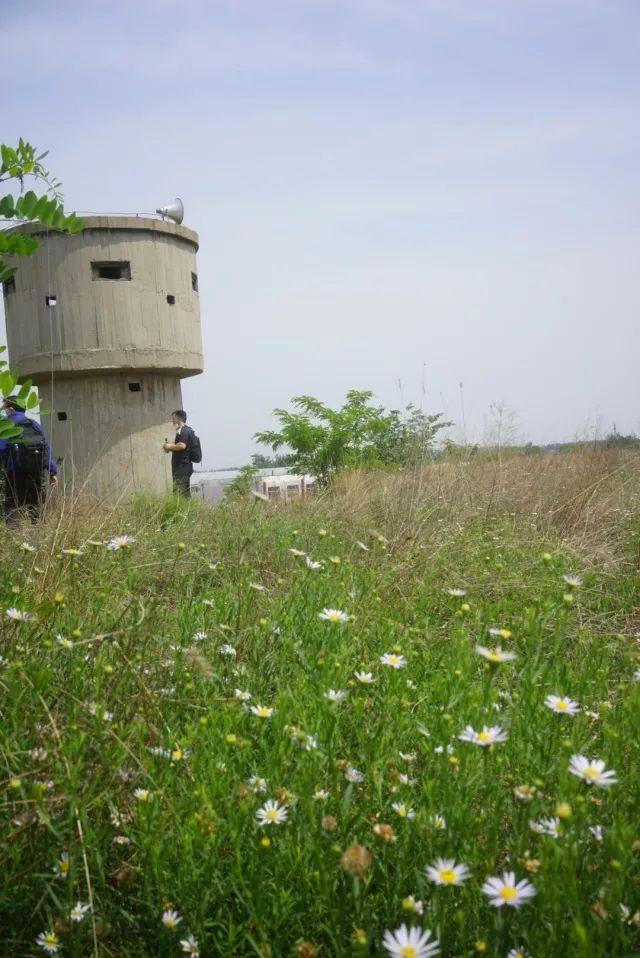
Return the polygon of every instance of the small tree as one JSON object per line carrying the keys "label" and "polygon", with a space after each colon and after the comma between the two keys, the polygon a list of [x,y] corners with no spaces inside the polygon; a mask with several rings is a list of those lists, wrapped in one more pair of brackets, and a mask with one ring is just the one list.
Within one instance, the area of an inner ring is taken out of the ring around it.
{"label": "small tree", "polygon": [[[48,153],[39,153],[35,147],[21,139],[16,149],[0,143],[0,183],[16,180],[21,191],[15,200],[11,193],[0,197],[0,283],[4,283],[11,279],[16,271],[17,265],[7,260],[33,254],[39,246],[38,237],[4,230],[1,226],[17,221],[38,222],[50,228],[68,233],[76,233],[83,229],[83,222],[74,214],[67,215],[64,210],[60,190],[61,183],[53,178],[42,162]],[[17,375],[11,372],[5,360],[0,360],[0,398],[14,394],[21,405],[31,410],[38,406],[38,398],[29,381],[19,385]],[[8,420],[0,420],[0,438],[9,439],[18,437],[23,430]],[[23,192],[26,178],[44,185],[45,191],[39,196],[31,190]],[[0,352],[4,352],[6,347],[0,345]]]}
{"label": "small tree", "polygon": [[292,451],[281,458],[299,472],[315,475],[321,484],[325,484],[336,470],[349,466],[378,466],[386,464],[405,464],[419,448],[422,455],[429,449],[438,430],[449,424],[440,421],[440,415],[427,416],[411,406],[407,407],[408,417],[403,417],[399,410],[386,411],[384,407],[371,404],[373,393],[369,391],[349,390],[346,401],[338,410],[333,410],[317,399],[309,396],[293,397],[292,402],[299,412],[277,409],[273,412],[281,424],[281,431],[269,430],[257,433],[253,438],[277,451],[287,447]]}

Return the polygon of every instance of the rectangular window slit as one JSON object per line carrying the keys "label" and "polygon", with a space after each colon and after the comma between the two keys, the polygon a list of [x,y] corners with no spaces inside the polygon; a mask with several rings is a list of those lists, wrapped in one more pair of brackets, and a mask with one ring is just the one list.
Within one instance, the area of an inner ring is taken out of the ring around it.
{"label": "rectangular window slit", "polygon": [[171,305],[175,305],[175,295],[171,294],[168,294],[166,298],[168,304]]}
{"label": "rectangular window slit", "polygon": [[129,391],[134,392],[140,392],[142,391],[142,387],[140,382],[129,382],[128,385]]}
{"label": "rectangular window slit", "polygon": [[46,295],[45,298],[46,305],[49,307],[55,307],[57,304],[57,295]]}
{"label": "rectangular window slit", "polygon": [[198,292],[198,277],[197,273],[193,272],[191,272],[191,277],[192,289],[196,292]]}
{"label": "rectangular window slit", "polygon": [[131,266],[129,261],[111,261],[97,262],[91,261],[92,280],[131,281]]}
{"label": "rectangular window slit", "polygon": [[58,421],[67,421],[68,417],[67,413],[65,411],[61,411],[57,413],[57,417]]}

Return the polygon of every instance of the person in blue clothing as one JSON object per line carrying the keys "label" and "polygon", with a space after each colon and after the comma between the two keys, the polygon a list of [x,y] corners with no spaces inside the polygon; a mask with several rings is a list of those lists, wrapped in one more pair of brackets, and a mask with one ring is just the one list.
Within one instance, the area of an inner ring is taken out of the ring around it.
{"label": "person in blue clothing", "polygon": [[57,484],[57,467],[51,456],[50,449],[40,424],[26,416],[24,408],[13,398],[8,397],[3,400],[2,408],[5,415],[18,426],[22,427],[22,433],[17,440],[0,439],[0,463],[4,485],[4,504],[5,522],[12,523],[18,521],[20,509],[24,509],[31,521],[36,522],[40,518],[45,495],[45,475],[52,486]]}

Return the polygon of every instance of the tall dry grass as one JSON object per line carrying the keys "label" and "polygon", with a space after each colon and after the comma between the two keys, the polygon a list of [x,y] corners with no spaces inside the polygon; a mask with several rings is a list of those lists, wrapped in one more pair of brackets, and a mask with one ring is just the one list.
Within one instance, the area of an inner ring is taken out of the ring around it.
{"label": "tall dry grass", "polygon": [[[442,460],[411,470],[391,473],[350,470],[338,477],[328,497],[332,510],[346,522],[367,531],[372,525],[395,545],[417,540],[434,540],[443,526],[460,528],[471,521],[488,522],[496,518],[510,518],[537,537],[557,539],[581,554],[587,563],[609,566],[630,559],[640,565],[640,555],[629,548],[629,529],[640,516],[640,454],[635,452],[597,448],[550,454],[516,454],[460,460]],[[327,509],[325,498],[318,508]]]}

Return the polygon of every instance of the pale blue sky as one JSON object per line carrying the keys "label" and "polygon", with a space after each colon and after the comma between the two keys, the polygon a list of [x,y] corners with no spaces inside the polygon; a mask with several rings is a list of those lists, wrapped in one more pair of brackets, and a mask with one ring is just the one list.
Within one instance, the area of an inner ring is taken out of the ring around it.
{"label": "pale blue sky", "polygon": [[250,435],[270,425],[270,411],[302,391],[336,404],[350,387],[371,388],[386,406],[414,401],[457,421],[453,434],[461,437],[459,382],[464,384],[467,437],[482,438],[490,403],[504,401],[519,414],[521,436],[536,441],[568,439],[594,428],[640,432],[639,344],[640,84],[640,3],[635,0],[151,0],[16,3],[1,0],[4,86],[2,140],[24,136],[50,152],[50,165],[64,182],[69,209],[146,212],[180,194],[186,205],[185,223],[200,233],[199,275],[207,371],[183,386],[185,406],[201,436],[209,466],[246,461],[255,447]]}

